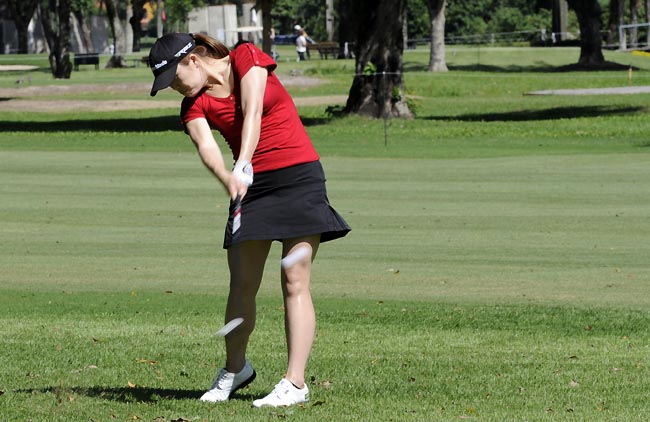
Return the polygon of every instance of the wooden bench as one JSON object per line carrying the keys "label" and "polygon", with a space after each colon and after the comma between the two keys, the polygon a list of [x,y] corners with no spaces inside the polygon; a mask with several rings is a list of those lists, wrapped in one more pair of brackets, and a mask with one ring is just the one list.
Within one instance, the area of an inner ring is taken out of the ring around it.
{"label": "wooden bench", "polygon": [[339,57],[340,51],[339,44],[336,42],[322,42],[315,44],[308,44],[309,51],[317,50],[319,54],[321,59],[328,59],[330,55],[335,59]]}
{"label": "wooden bench", "polygon": [[147,67],[149,67],[149,60],[148,56],[143,56],[140,58],[133,58],[129,59],[132,63],[133,67],[139,67],[141,63],[142,64],[143,64]]}
{"label": "wooden bench", "polygon": [[99,69],[99,53],[83,53],[81,54],[75,54],[73,61],[75,70],[79,70],[79,65],[95,65],[95,69]]}

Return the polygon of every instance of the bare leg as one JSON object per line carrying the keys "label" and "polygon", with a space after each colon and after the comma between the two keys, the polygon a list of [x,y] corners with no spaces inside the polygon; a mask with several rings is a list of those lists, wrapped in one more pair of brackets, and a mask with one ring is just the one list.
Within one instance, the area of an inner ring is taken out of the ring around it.
{"label": "bare leg", "polygon": [[226,311],[225,320],[227,322],[235,318],[240,317],[244,319],[242,324],[226,336],[226,369],[230,372],[238,373],[244,366],[247,346],[250,335],[255,327],[256,311],[256,303],[255,298],[261,282],[265,263],[271,246],[271,241],[249,241],[233,245],[228,250],[228,262],[231,276],[230,281],[230,289]]}
{"label": "bare leg", "polygon": [[[308,253],[296,262],[283,268],[281,273],[285,311],[285,329],[288,352],[288,367],[286,378],[299,388],[304,387],[304,375],[307,362],[312,346],[315,333],[315,313],[310,292],[310,286],[311,264],[316,255],[320,240],[320,235],[315,235],[302,238],[291,239],[283,241],[283,249],[282,254],[283,258],[301,249],[308,248]],[[303,255],[298,252],[298,256]]]}

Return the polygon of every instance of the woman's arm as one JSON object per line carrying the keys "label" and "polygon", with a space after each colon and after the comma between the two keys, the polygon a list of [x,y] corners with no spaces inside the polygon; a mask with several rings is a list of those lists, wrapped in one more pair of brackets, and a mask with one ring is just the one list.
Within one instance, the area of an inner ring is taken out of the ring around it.
{"label": "woman's arm", "polygon": [[253,66],[240,81],[241,101],[242,111],[244,118],[242,129],[241,147],[238,161],[245,161],[250,162],[259,140],[261,127],[261,121],[263,110],[263,102],[268,75],[268,71],[265,67]]}
{"label": "woman's arm", "polygon": [[232,173],[226,169],[221,151],[214,137],[207,121],[203,118],[197,118],[186,123],[186,130],[196,147],[200,157],[205,166],[219,179],[228,192],[232,199],[235,199],[237,195],[241,193],[241,184],[236,178],[232,177]]}

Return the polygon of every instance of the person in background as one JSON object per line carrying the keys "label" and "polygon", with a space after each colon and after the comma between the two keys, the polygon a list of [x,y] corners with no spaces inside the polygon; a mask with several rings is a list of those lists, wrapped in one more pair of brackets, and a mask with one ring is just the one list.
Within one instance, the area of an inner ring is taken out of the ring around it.
{"label": "person in background", "polygon": [[297,50],[298,57],[297,61],[303,61],[307,59],[306,54],[308,51],[307,47],[307,43],[305,35],[304,30],[300,29],[298,32],[298,36],[296,39],[296,52]]}
{"label": "person in background", "polygon": [[[305,38],[307,44],[315,44],[317,43],[310,37],[305,29],[298,24],[297,23],[294,27],[295,32],[299,36],[302,32],[302,34]],[[309,45],[306,45],[306,50],[305,54],[307,60],[310,60],[310,52],[308,46]]]}
{"label": "person in background", "polygon": [[280,55],[277,51],[275,45],[275,37],[276,33],[274,28],[272,28],[271,27],[269,36],[271,44],[271,56],[276,63],[278,59],[279,59]]}
{"label": "person in background", "polygon": [[[152,96],[162,89],[170,87],[182,95],[181,120],[203,163],[225,189],[230,199],[230,214],[226,226],[223,246],[226,250],[230,275],[230,286],[225,315],[226,323],[241,317],[244,322],[225,336],[226,352],[225,367],[219,370],[211,387],[199,400],[210,402],[223,402],[255,379],[256,373],[246,355],[248,343],[256,321],[256,297],[272,242],[279,241],[282,245],[280,273],[285,315],[285,332],[288,358],[287,371],[269,395],[253,401],[253,406],[288,406],[309,401],[309,389],[305,380],[305,371],[315,335],[315,315],[310,289],[312,264],[321,243],[344,237],[352,229],[330,204],[327,196],[324,171],[291,97],[273,72],[277,64],[253,44],[245,42],[232,50],[205,34],[167,34],[157,40],[150,52],[149,62],[155,78],[151,91]],[[218,130],[232,151],[234,162],[232,170],[227,167],[212,130]]]}

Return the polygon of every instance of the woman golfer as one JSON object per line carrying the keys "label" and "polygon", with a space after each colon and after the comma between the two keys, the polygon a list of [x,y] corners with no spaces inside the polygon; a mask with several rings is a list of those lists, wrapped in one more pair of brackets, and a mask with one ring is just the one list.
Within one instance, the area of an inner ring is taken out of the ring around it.
{"label": "woman golfer", "polygon": [[[346,222],[330,205],[326,193],[324,173],[317,154],[300,120],[292,99],[273,72],[277,65],[270,57],[250,43],[241,44],[232,51],[211,37],[198,34],[167,34],[156,41],[149,55],[149,62],[155,78],[151,92],[152,97],[161,89],[170,87],[184,96],[181,107],[181,119],[204,164],[224,186],[231,198],[230,212],[224,239],[230,273],[230,286],[225,321],[243,317],[243,323],[226,336],[226,367],[220,369],[212,386],[200,399],[211,402],[226,401],[237,390],[249,384],[257,376],[246,356],[247,343],[255,325],[256,313],[256,297],[271,244],[275,239],[282,243],[281,280],[285,311],[285,329],[288,352],[288,367],[285,375],[269,395],[253,402],[253,406],[286,406],[309,401],[309,394],[304,374],[315,333],[315,315],[310,293],[311,265],[320,243],[345,236],[351,230]],[[228,170],[211,129],[219,131],[231,149],[235,162],[233,170]]]}

